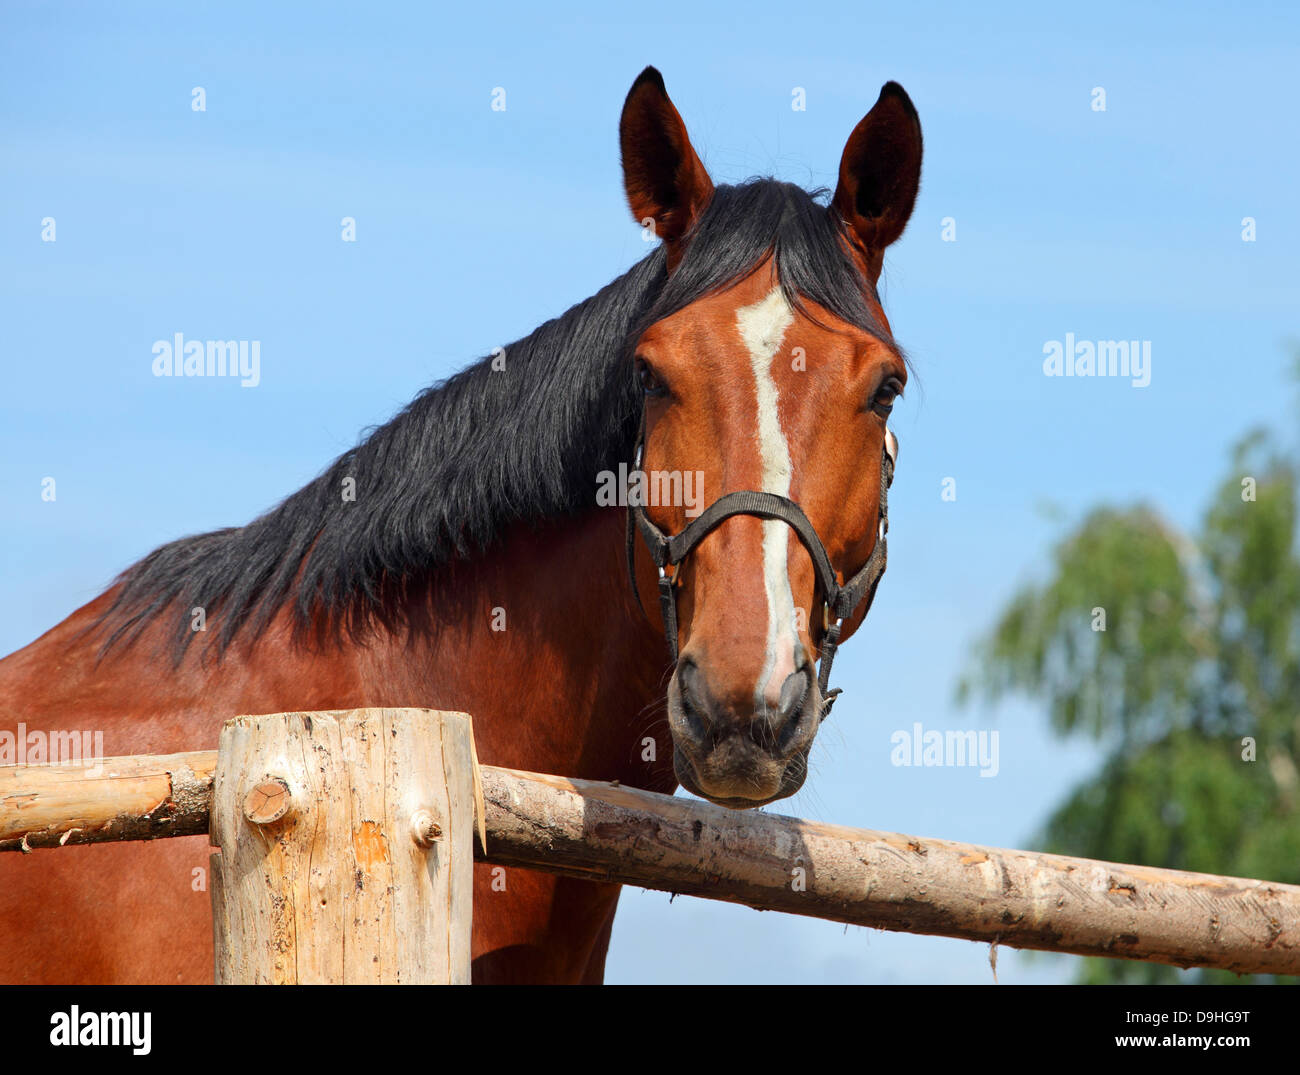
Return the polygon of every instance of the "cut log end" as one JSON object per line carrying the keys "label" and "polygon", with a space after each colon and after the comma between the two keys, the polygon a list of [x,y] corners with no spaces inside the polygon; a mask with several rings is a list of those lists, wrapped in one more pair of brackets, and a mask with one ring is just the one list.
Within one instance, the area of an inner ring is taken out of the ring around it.
{"label": "cut log end", "polygon": [[272,777],[251,788],[245,796],[243,802],[243,814],[249,822],[260,825],[266,825],[282,819],[290,812],[292,805],[292,795],[287,781],[281,777]]}

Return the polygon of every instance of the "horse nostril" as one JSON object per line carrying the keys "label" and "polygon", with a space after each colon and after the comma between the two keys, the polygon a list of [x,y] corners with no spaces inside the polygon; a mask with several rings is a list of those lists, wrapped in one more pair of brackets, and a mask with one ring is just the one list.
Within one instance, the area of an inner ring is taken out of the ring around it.
{"label": "horse nostril", "polygon": [[773,723],[778,734],[777,749],[783,751],[797,732],[802,722],[804,708],[811,685],[811,675],[806,665],[788,676],[782,686],[777,712]]}
{"label": "horse nostril", "polygon": [[805,666],[787,677],[782,687],[778,711],[779,715],[783,720],[787,719],[801,708],[810,686],[810,677]]}
{"label": "horse nostril", "polygon": [[702,683],[698,666],[688,658],[684,658],[679,664],[677,679],[681,705],[680,710],[688,732],[698,742],[702,743],[709,738],[710,714],[709,698],[707,690]]}

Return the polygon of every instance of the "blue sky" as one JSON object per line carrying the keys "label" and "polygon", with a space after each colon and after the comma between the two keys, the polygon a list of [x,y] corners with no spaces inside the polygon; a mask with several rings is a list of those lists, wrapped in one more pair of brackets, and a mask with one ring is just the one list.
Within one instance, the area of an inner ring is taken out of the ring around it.
{"label": "blue sky", "polygon": [[[96,594],[115,573],[167,539],[248,520],[306,481],[425,386],[593,293],[647,251],[623,203],[617,148],[617,116],[629,84],[646,63],[658,65],[715,182],[769,173],[811,187],[832,184],[844,140],[889,78],[903,83],[919,109],[927,142],[922,188],[911,227],[886,260],[885,308],[919,375],[894,413],[902,454],[891,502],[890,568],[869,622],[836,663],[844,695],[815,749],[808,787],[778,811],[871,828],[1022,847],[1054,803],[1097,761],[1091,746],[1050,741],[1034,706],[956,710],[951,693],[971,644],[1016,587],[1042,570],[1050,542],[1094,503],[1146,500],[1184,527],[1196,523],[1233,440],[1257,422],[1284,427],[1291,409],[1285,341],[1300,336],[1295,102],[1300,98],[1300,15],[1289,5],[1087,5],[1066,13],[1040,4],[981,6],[753,3],[717,15],[672,2],[620,16],[599,5],[384,6],[6,4],[0,22],[0,304],[6,340],[0,419],[0,654],[20,647]],[[608,967],[611,981],[988,982],[985,946],[868,931],[631,890],[621,906]],[[261,385],[153,378],[151,345],[173,335],[261,340]],[[928,728],[997,729],[1001,771],[892,767],[889,736],[919,720]],[[1078,338],[1150,340],[1152,383],[1043,376],[1043,345]],[[1065,981],[1071,962],[1000,953],[1001,982]],[[340,242],[342,217],[356,218],[357,242]],[[45,476],[58,480],[55,504],[40,499]],[[1242,242],[1242,218],[1256,219],[1257,241]],[[206,112],[191,111],[194,86],[206,90]],[[41,241],[43,218],[55,218],[56,242]],[[793,88],[806,90],[807,111],[791,110]],[[494,88],[506,89],[506,111],[490,108]],[[956,479],[956,501],[940,498],[944,478]],[[942,240],[943,218],[956,220],[956,241]]]}

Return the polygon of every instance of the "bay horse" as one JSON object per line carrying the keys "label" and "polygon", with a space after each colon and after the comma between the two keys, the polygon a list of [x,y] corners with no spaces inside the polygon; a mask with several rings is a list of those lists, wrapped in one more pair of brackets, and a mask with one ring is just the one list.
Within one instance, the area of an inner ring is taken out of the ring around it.
{"label": "bay horse", "polygon": [[[902,87],[890,82],[847,140],[829,201],[773,178],[714,186],[656,69],[647,67],[629,90],[619,124],[624,183],[632,214],[662,242],[616,281],[499,353],[431,387],[306,486],[248,525],[172,541],[128,569],[103,594],[0,664],[0,731],[102,730],[106,756],[214,748],[223,720],[241,713],[408,706],[470,712],[483,762],[673,793],[677,785],[732,808],[758,807],[799,789],[828,693],[813,669],[860,626],[883,567],[885,491],[894,458],[885,419],[909,372],[875,290],[885,249],[903,233],[918,191],[922,143],[918,115]],[[205,837],[144,843],[87,845],[0,856],[0,980],[12,983],[211,982],[213,971]],[[619,886],[507,870],[503,891],[481,864],[474,875],[473,982],[601,982]],[[696,475],[713,506],[694,516],[684,497],[602,499],[603,478],[632,464],[644,475]]]}

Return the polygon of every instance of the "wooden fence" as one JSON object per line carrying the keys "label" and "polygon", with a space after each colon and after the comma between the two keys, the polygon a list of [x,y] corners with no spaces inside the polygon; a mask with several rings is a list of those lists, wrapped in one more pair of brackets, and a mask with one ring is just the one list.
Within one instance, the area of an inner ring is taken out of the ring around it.
{"label": "wooden fence", "polygon": [[1112,863],[834,826],[754,811],[742,812],[610,784],[477,765],[469,717],[416,708],[237,717],[224,725],[218,751],[105,759],[98,764],[0,767],[0,850],[25,851],[76,844],[209,833],[218,982],[469,982],[473,860],[703,897],[875,928],[969,939],[1012,947],[1261,973],[1300,974],[1300,886]]}

